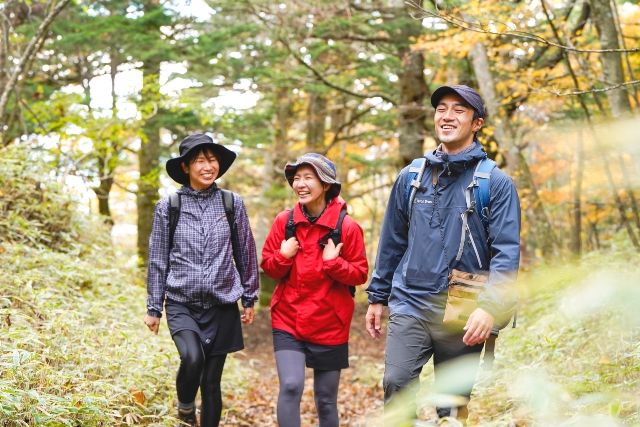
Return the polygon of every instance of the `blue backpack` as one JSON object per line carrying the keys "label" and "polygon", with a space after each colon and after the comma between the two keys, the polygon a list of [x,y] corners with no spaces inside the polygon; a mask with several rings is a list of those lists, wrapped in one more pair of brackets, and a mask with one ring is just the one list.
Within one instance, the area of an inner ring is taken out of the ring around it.
{"label": "blue backpack", "polygon": [[[487,235],[489,235],[490,206],[490,178],[492,170],[496,167],[496,163],[486,157],[478,161],[471,183],[467,187],[465,192],[466,210],[462,215],[463,222],[461,231],[460,244],[456,256],[456,262],[460,260],[462,256],[467,232],[469,232],[470,240],[480,268],[483,268],[483,264],[468,225],[468,216],[477,211]],[[424,156],[413,160],[409,168],[407,183],[405,189],[405,199],[407,203],[408,222],[410,225],[413,203],[417,190],[420,186],[424,172],[427,166],[427,160]]]}
{"label": "blue backpack", "polygon": [[[473,176],[473,180],[467,188],[467,209],[475,210],[478,214],[488,235],[490,212],[490,177],[491,173],[496,166],[496,162],[486,157],[478,162]],[[413,160],[410,165],[407,182],[405,189],[405,198],[407,202],[407,211],[410,220],[412,211],[413,201],[418,188],[420,187],[423,175],[427,165],[427,161],[425,157],[421,157]],[[474,197],[472,202],[469,192],[473,192]]]}

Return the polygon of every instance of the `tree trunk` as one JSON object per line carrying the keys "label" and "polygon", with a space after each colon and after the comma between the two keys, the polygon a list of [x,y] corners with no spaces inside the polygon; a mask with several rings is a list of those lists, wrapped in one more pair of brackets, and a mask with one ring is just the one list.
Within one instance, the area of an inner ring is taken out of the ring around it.
{"label": "tree trunk", "polygon": [[323,152],[325,143],[325,126],[327,114],[327,100],[322,94],[314,93],[310,93],[309,98],[307,112],[307,137],[306,142],[308,151],[315,152]]}
{"label": "tree trunk", "polygon": [[426,114],[425,99],[428,93],[428,88],[424,76],[424,57],[422,51],[412,51],[411,46],[414,41],[422,32],[422,23],[410,17],[411,7],[400,1],[392,1],[392,5],[397,5],[397,12],[400,28],[397,35],[398,56],[401,62],[401,68],[399,74],[400,101],[398,105],[399,129],[399,153],[403,167],[408,164],[414,159],[424,155],[423,147],[425,136],[425,126]]}
{"label": "tree trunk", "polygon": [[93,189],[98,199],[99,214],[104,217],[105,224],[112,225],[114,224],[113,218],[111,214],[109,200],[110,192],[114,182],[112,174],[109,173],[103,158],[99,158],[98,161],[100,165],[99,170],[101,173],[99,186]]}
{"label": "tree trunk", "polygon": [[[590,0],[591,7],[593,12],[592,16],[596,26],[602,50],[603,49],[620,49],[618,34],[613,9],[609,0]],[[604,73],[605,84],[609,86],[623,83],[625,79],[620,52],[608,52],[600,54]],[[625,88],[620,88],[607,91],[607,95],[612,113],[615,118],[629,114],[631,110],[628,93]]]}
{"label": "tree trunk", "polygon": [[400,50],[399,55],[402,62],[402,68],[399,75],[400,97],[400,102],[398,106],[399,114],[399,152],[403,166],[407,165],[414,159],[423,155],[423,147],[425,135],[426,108],[424,104],[427,93],[427,87],[424,77],[424,58],[421,51],[411,51],[410,48]]}
{"label": "tree trunk", "polygon": [[[616,207],[620,216],[620,222],[625,228],[632,244],[636,250],[640,251],[640,243],[631,224],[626,215],[626,208],[619,194],[610,168],[606,150],[604,150],[601,162],[612,194],[614,198]],[[593,124],[590,111],[586,104],[585,98],[585,94],[579,94],[578,99],[585,116],[589,129],[598,145],[600,145],[600,139]],[[563,50],[564,64],[572,79],[574,86],[577,91],[581,90],[579,82],[571,64],[567,51]],[[562,42],[557,29],[554,24],[547,9],[546,0],[541,0],[541,5],[548,23],[551,28],[555,38],[558,43]]]}
{"label": "tree trunk", "polygon": [[[111,153],[117,153],[117,142],[107,141],[93,141],[99,144],[100,149],[98,149],[97,157],[98,163],[98,171],[100,183],[98,187],[93,189],[98,199],[98,204],[99,212],[105,219],[105,223],[112,226],[114,222],[110,209],[110,204],[109,200],[111,191],[114,183],[114,177],[115,169],[112,164]],[[115,80],[119,63],[115,49],[110,52],[110,75],[112,103],[112,120],[117,119],[117,109],[116,101]],[[85,90],[88,97],[90,95],[88,84]],[[86,82],[90,80],[90,76],[86,76]]]}
{"label": "tree trunk", "polygon": [[260,211],[254,228],[255,238],[259,255],[260,253],[273,219],[284,206],[282,195],[287,194],[288,186],[284,179],[283,168],[288,159],[287,146],[288,130],[291,122],[292,106],[290,96],[291,88],[278,88],[273,99],[276,111],[273,124],[274,131],[274,139],[271,145],[265,147],[263,155],[264,166],[262,174],[263,178],[261,188],[261,194],[259,203]]}
{"label": "tree trunk", "polygon": [[[143,132],[140,149],[138,154],[139,166],[139,173],[137,197],[137,245],[140,265],[146,265],[148,260],[148,243],[152,227],[154,208],[159,196],[159,189],[160,185],[159,174],[160,138],[159,127],[154,117],[149,117],[143,127]],[[159,87],[160,60],[155,59],[146,61],[143,68],[144,84],[142,91],[142,105],[147,106],[158,102],[160,98]]]}
{"label": "tree trunk", "polygon": [[540,248],[545,256],[553,254],[558,240],[541,200],[524,154],[515,140],[515,134],[504,116],[498,98],[486,48],[482,43],[478,42],[471,48],[470,55],[476,79],[479,85],[479,90],[485,102],[489,118],[496,129],[495,134],[499,146],[507,159],[507,163],[513,171],[517,171],[516,175],[519,179],[519,187],[529,189],[532,197],[531,205],[541,238]]}
{"label": "tree trunk", "polygon": [[573,227],[571,244],[571,248],[574,255],[580,256],[582,251],[582,242],[581,238],[582,230],[582,207],[581,203],[582,193],[582,185],[584,165],[584,150],[582,129],[578,128],[576,151],[576,160],[575,183],[573,198]]}

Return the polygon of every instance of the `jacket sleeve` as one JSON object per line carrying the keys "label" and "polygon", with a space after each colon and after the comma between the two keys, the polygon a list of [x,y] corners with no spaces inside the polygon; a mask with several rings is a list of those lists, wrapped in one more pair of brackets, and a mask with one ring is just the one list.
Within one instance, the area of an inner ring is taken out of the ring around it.
{"label": "jacket sleeve", "polygon": [[356,286],[365,282],[368,274],[368,264],[362,228],[352,219],[347,216],[343,223],[341,242],[343,242],[341,253],[339,256],[331,260],[323,261],[323,271],[332,279],[347,286]]}
{"label": "jacket sleeve", "polygon": [[498,328],[505,327],[512,315],[517,301],[515,283],[520,261],[520,230],[521,224],[520,203],[515,186],[510,177],[499,170],[495,170],[491,175],[490,190],[490,203],[489,244],[492,255],[490,262],[489,278],[485,291],[479,296],[478,305],[494,316]]}
{"label": "jacket sleeve", "polygon": [[395,182],[390,195],[381,230],[375,267],[370,283],[367,289],[369,304],[381,303],[387,305],[392,286],[393,275],[406,251],[408,244],[408,218],[406,214],[407,204],[405,197],[405,187],[408,171],[408,166],[401,171]]}
{"label": "jacket sleeve", "polygon": [[257,252],[254,238],[244,203],[240,197],[234,194],[235,199],[236,213],[235,217],[238,234],[238,245],[240,249],[240,259],[242,275],[241,281],[244,291],[241,300],[243,307],[252,307],[258,298],[259,286],[258,264],[257,259]]}
{"label": "jacket sleeve", "polygon": [[265,273],[274,279],[279,280],[285,277],[289,272],[294,262],[294,256],[290,259],[285,258],[280,252],[281,244],[285,236],[285,228],[288,212],[286,211],[281,213],[276,217],[263,246],[261,266]]}
{"label": "jacket sleeve", "polygon": [[147,282],[147,314],[157,317],[162,317],[163,303],[165,298],[166,286],[166,279],[168,270],[169,252],[169,236],[168,203],[166,199],[157,202],[154,213],[153,223],[149,241],[149,252]]}

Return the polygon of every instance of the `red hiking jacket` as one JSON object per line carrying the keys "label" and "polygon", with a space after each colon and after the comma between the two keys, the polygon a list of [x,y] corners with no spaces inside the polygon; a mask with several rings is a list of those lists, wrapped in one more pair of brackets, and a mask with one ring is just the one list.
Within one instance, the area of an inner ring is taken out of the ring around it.
{"label": "red hiking jacket", "polygon": [[285,237],[285,230],[289,210],[281,212],[276,218],[263,247],[261,267],[270,276],[279,281],[273,294],[271,304],[272,327],[291,333],[299,340],[324,345],[340,345],[348,342],[350,324],[354,309],[354,302],[348,287],[362,284],[367,280],[368,268],[362,229],[349,215],[345,216],[342,226],[341,241],[343,245],[340,255],[333,260],[323,261],[319,241],[336,227],[340,211],[346,203],[341,197],[335,197],[328,204],[324,213],[312,225],[305,217],[298,203],[294,208],[293,219],[296,225],[296,234],[300,247],[293,259],[287,259],[280,254],[280,246]]}

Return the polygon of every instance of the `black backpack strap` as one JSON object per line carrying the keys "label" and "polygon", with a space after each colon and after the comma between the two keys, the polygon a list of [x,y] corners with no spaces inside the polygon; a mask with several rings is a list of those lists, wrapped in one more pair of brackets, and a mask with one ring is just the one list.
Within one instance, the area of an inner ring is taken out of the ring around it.
{"label": "black backpack strap", "polygon": [[169,197],[169,239],[168,253],[170,253],[173,246],[174,237],[177,226],[179,219],[181,207],[181,199],[180,194],[176,193],[172,193]]}
{"label": "black backpack strap", "polygon": [[235,214],[234,197],[231,191],[220,189],[222,196],[223,204],[226,217],[230,228],[233,256],[236,267],[240,275],[241,281],[243,277],[242,265],[240,262],[240,258],[238,234],[235,218]]}
{"label": "black backpack strap", "polygon": [[[326,236],[326,240],[330,239],[333,240],[334,244],[337,245],[341,242],[341,237],[342,227],[344,219],[347,214],[346,206],[343,206],[340,212],[338,220],[335,228]],[[348,286],[351,297],[355,297],[356,288],[353,286]]]}
{"label": "black backpack strap", "polygon": [[294,210],[293,208],[289,210],[287,224],[286,222],[285,229],[285,239],[283,240],[287,240],[291,238],[291,237],[295,237],[295,226],[296,228],[293,218],[294,214]]}
{"label": "black backpack strap", "polygon": [[346,206],[341,209],[337,223],[336,228],[331,231],[327,237],[332,239],[335,245],[337,245],[341,242],[341,238],[342,226],[344,219],[347,214]]}

